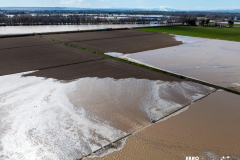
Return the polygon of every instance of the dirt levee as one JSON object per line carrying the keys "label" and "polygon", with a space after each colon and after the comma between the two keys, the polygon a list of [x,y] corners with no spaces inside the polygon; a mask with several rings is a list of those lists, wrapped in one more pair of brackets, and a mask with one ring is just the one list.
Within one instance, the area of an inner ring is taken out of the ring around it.
{"label": "dirt levee", "polygon": [[240,146],[240,142],[239,133],[240,131],[238,122],[240,121],[240,113],[239,102],[240,104],[239,96],[222,91],[219,91],[191,105],[181,113],[161,122],[152,125],[132,135],[127,141],[124,147],[121,151],[117,151],[104,157],[95,159],[137,159],[141,160],[146,159],[150,160],[161,159],[167,160],[180,159],[186,159],[186,156],[197,156],[201,159],[207,160],[214,159],[220,159],[224,156],[229,156],[229,159],[240,159],[240,154],[239,150]]}
{"label": "dirt levee", "polygon": [[56,34],[44,35],[44,37],[46,37],[57,40],[63,42],[75,42],[91,40],[109,39],[113,38],[126,37],[136,36],[149,35],[159,34],[160,33],[147,32],[132,30],[120,30],[116,31],[106,31],[88,32],[77,33],[61,34]]}
{"label": "dirt levee", "polygon": [[0,50],[0,75],[3,75],[15,73],[29,71],[58,66],[70,64],[79,63],[96,60],[100,59],[104,59],[104,57],[77,49],[58,44],[53,44],[55,45],[49,45],[29,47],[6,49]]}
{"label": "dirt levee", "polygon": [[24,37],[8,38],[0,38],[0,50],[5,49],[14,48],[18,48],[30,46],[39,46],[51,44],[54,44],[55,42],[47,40],[34,36],[30,36],[28,37]]}

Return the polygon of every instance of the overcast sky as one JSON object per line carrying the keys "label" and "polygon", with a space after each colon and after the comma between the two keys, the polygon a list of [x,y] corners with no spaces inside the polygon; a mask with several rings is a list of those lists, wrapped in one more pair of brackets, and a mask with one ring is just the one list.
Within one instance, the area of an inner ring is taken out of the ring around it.
{"label": "overcast sky", "polygon": [[215,9],[240,9],[240,0],[0,0],[0,6],[3,7],[69,7],[92,8],[165,8],[163,7],[187,10],[192,9],[196,10]]}

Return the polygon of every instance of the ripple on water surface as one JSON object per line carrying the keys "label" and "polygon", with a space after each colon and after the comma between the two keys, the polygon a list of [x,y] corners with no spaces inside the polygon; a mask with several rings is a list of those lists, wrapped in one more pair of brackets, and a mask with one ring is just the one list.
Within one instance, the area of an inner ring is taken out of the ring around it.
{"label": "ripple on water surface", "polygon": [[175,82],[153,81],[145,79],[133,79],[135,78],[117,80],[110,78],[101,79],[97,78],[84,78],[69,82],[65,82],[38,77],[21,77],[25,73],[9,75],[0,77],[0,121],[2,125],[0,127],[0,157],[6,159],[77,159],[87,155],[114,141],[151,123],[151,121],[161,118],[189,103],[213,91],[211,88],[190,82]]}
{"label": "ripple on water surface", "polygon": [[239,123],[240,119],[240,109],[239,105],[240,101],[239,96],[225,91],[217,91],[203,99],[200,100],[182,109],[180,114],[171,115],[167,120],[162,120],[132,134],[127,140],[123,148],[102,157],[90,157],[83,160],[89,159],[93,160],[117,160],[121,159],[154,160],[182,160],[187,158],[185,157],[199,157],[200,160],[240,160],[240,154],[239,150],[240,146],[240,139],[239,135],[240,131]]}

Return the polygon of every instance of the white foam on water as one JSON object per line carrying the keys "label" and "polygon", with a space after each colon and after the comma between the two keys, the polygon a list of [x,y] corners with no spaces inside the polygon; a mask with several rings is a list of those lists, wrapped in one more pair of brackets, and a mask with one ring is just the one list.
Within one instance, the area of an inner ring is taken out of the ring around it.
{"label": "white foam on water", "polygon": [[157,120],[165,116],[166,116],[166,114],[172,111],[182,107],[182,105],[174,102],[170,101],[164,99],[159,96],[159,90],[161,90],[166,87],[167,87],[168,84],[171,84],[175,82],[167,82],[159,81],[155,81],[153,85],[152,90],[153,94],[145,97],[141,102],[142,102],[142,106],[146,112],[151,121]]}
{"label": "white foam on water", "polygon": [[[206,90],[205,86],[199,85],[197,87],[189,82],[175,82],[153,81],[142,79],[137,79],[133,78],[116,80],[111,78],[106,78],[102,79],[96,78],[83,78],[67,83],[62,83],[54,79],[49,79],[38,77],[22,77],[25,73],[9,75],[0,77],[0,135],[0,158],[7,159],[29,160],[42,159],[79,159],[107,145],[128,134],[111,126],[109,121],[100,119],[100,117],[89,112],[84,109],[84,105],[88,107],[88,104],[80,103],[81,97],[77,97],[78,104],[75,107],[70,101],[68,96],[76,90],[83,90],[87,91],[90,86],[98,93],[106,94],[107,100],[114,104],[127,101],[131,102],[131,99],[139,95],[139,91],[147,91],[136,105],[139,109],[147,115],[146,119],[152,120],[156,120],[166,115],[170,112],[178,109],[183,106],[161,96],[165,94],[159,94],[160,91],[176,86],[178,94],[190,101],[195,100],[200,97],[198,94],[204,94]],[[120,94],[123,99],[111,99],[111,94],[115,94],[115,98]],[[94,98],[91,91],[87,97]],[[98,109],[93,104],[94,110]],[[129,97],[124,96],[127,92]],[[82,102],[86,102],[84,98]],[[205,89],[204,92],[200,91]]]}
{"label": "white foam on water", "polygon": [[84,109],[74,107],[68,100],[66,93],[74,86],[76,82],[66,83],[61,83],[53,79],[47,79],[36,77],[21,77],[22,74],[16,74],[0,77],[0,83],[1,87],[0,94],[0,121],[2,125],[0,127],[0,157],[4,159],[47,159],[76,159],[89,154],[94,151],[126,134],[109,126],[107,123],[98,123],[89,120]]}
{"label": "white foam on water", "polygon": [[240,93],[240,84],[236,83],[232,83],[228,88],[232,89],[236,91],[239,91]]}
{"label": "white foam on water", "polygon": [[109,53],[104,53],[104,54],[114,57],[120,57],[124,54],[123,53],[113,52],[107,52]]}

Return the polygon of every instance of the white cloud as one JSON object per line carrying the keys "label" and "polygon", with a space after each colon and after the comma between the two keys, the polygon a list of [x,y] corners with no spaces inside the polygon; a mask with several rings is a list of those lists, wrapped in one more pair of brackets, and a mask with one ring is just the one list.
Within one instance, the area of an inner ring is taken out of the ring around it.
{"label": "white cloud", "polygon": [[60,1],[60,4],[72,4],[76,1],[74,0],[70,0],[66,1]]}

